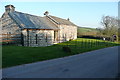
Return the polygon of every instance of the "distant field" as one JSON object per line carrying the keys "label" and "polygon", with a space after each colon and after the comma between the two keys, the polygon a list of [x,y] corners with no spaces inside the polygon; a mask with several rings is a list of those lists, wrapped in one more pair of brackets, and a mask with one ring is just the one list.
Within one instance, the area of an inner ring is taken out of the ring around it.
{"label": "distant field", "polygon": [[99,31],[97,29],[93,28],[88,28],[82,27],[78,27],[77,33],[78,31],[80,34],[81,35],[97,35],[95,34]]}
{"label": "distant field", "polygon": [[91,32],[92,31],[96,32],[98,31],[94,28],[88,28],[80,27],[79,26],[78,31],[83,32]]}
{"label": "distant field", "polygon": [[[17,46],[13,45],[9,46],[3,46],[2,49],[2,64],[3,68],[8,67],[24,64],[29,63],[40,61],[47,60],[51,59],[58,58],[62,57],[67,56],[78,54],[85,52],[91,51],[94,50],[103,48],[112,46],[116,46],[120,44],[116,43],[110,42],[99,40],[93,39],[89,39],[79,38],[75,40],[62,43],[61,43],[54,45],[46,47],[29,47]],[[64,52],[62,49],[63,46],[66,46],[70,48],[71,49],[71,53],[69,52]]]}

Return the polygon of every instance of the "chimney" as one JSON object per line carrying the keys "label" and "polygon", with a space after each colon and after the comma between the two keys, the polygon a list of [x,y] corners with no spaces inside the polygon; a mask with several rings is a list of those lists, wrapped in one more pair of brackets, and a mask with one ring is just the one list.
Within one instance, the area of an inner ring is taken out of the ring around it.
{"label": "chimney", "polygon": [[49,12],[47,11],[43,14],[47,16],[48,16]]}
{"label": "chimney", "polygon": [[70,21],[69,17],[67,20]]}
{"label": "chimney", "polygon": [[6,5],[5,8],[6,13],[7,12],[11,12],[15,11],[15,7],[12,5]]}

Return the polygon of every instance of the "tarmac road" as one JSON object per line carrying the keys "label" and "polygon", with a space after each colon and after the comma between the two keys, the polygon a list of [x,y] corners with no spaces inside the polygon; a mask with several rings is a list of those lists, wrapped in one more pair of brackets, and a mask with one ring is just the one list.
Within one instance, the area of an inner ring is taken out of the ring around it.
{"label": "tarmac road", "polygon": [[118,48],[117,46],[115,47],[106,48],[89,52],[88,52],[81,54],[71,56],[67,57],[61,58],[50,60],[39,62],[28,64],[12,67],[3,69],[3,78],[115,78],[118,74]]}

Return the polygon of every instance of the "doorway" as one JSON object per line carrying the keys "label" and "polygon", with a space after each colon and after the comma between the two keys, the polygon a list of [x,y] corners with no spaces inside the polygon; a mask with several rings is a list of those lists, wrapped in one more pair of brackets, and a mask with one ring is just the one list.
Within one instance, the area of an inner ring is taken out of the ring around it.
{"label": "doorway", "polygon": [[58,31],[54,31],[54,41],[58,41]]}

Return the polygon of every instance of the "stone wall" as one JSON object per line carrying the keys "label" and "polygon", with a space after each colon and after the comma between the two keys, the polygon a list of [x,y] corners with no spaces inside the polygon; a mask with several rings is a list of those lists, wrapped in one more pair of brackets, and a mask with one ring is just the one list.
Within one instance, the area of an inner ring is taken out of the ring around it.
{"label": "stone wall", "polygon": [[49,46],[53,44],[54,40],[54,30],[38,30],[30,29],[28,30],[26,29],[22,31],[22,32],[24,36],[24,45],[27,46],[37,47],[38,46]]}
{"label": "stone wall", "polygon": [[22,30],[22,32],[24,36],[24,46],[30,46],[34,47],[43,46],[49,46],[55,44],[53,43],[58,43],[68,41],[71,39],[73,40],[77,38],[77,28],[78,27],[74,26],[60,25],[59,28],[60,26],[60,30],[57,31],[57,40],[53,38],[55,38],[54,35],[55,37],[54,32],[56,31],[52,30],[43,30],[29,29],[28,30],[26,29]]}
{"label": "stone wall", "polygon": [[1,25],[2,30],[1,28],[2,31],[1,34],[3,35],[1,36],[2,38],[0,38],[1,39],[2,39],[3,42],[9,41],[7,42],[12,41],[14,41],[15,42],[19,40],[19,44],[21,40],[20,36],[21,38],[21,30],[18,26],[11,18],[7,13],[4,13],[1,18],[1,23],[0,21]]}
{"label": "stone wall", "polygon": [[66,25],[60,25],[59,28],[60,26],[60,31],[59,36],[62,42],[63,41],[64,42],[65,41],[69,41],[71,38],[73,40],[77,38],[77,27],[76,26]]}
{"label": "stone wall", "polygon": [[2,34],[20,34],[21,30],[18,26],[10,17],[6,12],[5,15],[4,13],[1,19],[2,29]]}

